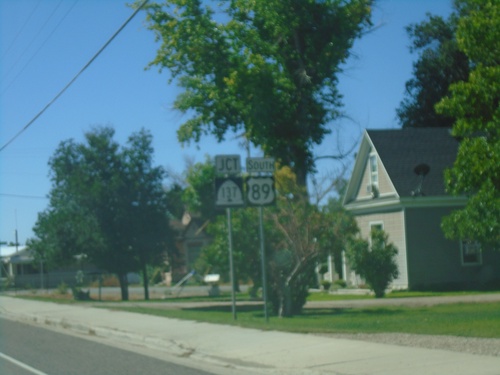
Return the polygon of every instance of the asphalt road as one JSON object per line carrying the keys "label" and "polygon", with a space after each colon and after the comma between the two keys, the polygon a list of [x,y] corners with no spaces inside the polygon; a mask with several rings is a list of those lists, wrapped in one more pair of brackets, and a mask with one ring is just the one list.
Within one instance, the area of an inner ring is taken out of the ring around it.
{"label": "asphalt road", "polygon": [[100,375],[121,375],[154,374],[177,375],[208,375],[214,373],[183,366],[157,358],[87,340],[71,335],[64,334],[31,325],[0,319],[0,375],[81,375],[85,374]]}

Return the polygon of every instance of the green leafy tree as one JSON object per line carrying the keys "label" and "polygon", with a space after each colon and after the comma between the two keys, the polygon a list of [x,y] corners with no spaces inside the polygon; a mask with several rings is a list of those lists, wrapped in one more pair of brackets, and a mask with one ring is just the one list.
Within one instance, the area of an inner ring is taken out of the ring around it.
{"label": "green leafy tree", "polygon": [[128,300],[127,272],[143,270],[145,283],[145,298],[148,298],[147,276],[146,265],[157,261],[169,247],[171,239],[168,222],[166,196],[162,184],[164,173],[162,169],[152,165],[153,150],[151,146],[151,135],[144,131],[129,136],[127,147],[122,148],[113,140],[114,130],[108,127],[99,128],[85,134],[86,143],[79,144],[71,140],[61,142],[50,161],[52,186],[49,207],[40,214],[34,228],[35,237],[29,245],[50,264],[61,264],[73,262],[75,255],[85,254],[88,260],[97,266],[117,275],[120,282],[122,299]]}
{"label": "green leafy tree", "polygon": [[458,81],[467,80],[469,72],[469,58],[460,50],[455,36],[459,15],[465,11],[458,2],[454,2],[454,11],[447,20],[439,16],[428,15],[428,18],[420,23],[410,25],[406,29],[412,43],[410,51],[418,54],[418,59],[413,66],[413,77],[406,84],[405,96],[396,112],[400,123],[404,127],[451,127],[455,120],[455,115],[449,114],[437,113],[434,108],[436,103],[448,95],[448,89],[451,84]]}
{"label": "green leafy tree", "polygon": [[270,300],[276,314],[281,317],[292,316],[301,312],[307,298],[309,288],[316,283],[314,269],[317,263],[333,252],[341,248],[345,242],[357,232],[357,227],[354,220],[345,218],[340,210],[329,212],[320,210],[316,205],[311,204],[304,193],[304,188],[297,183],[295,175],[289,168],[283,167],[276,174],[277,189],[279,193],[276,207],[268,211],[266,216],[273,225],[266,236],[270,239],[269,272],[268,279],[270,283]]}
{"label": "green leafy tree", "polygon": [[451,85],[449,97],[443,99],[436,107],[437,111],[456,118],[452,132],[460,141],[459,151],[453,168],[446,171],[445,182],[448,191],[457,195],[466,195],[470,197],[465,208],[454,212],[443,220],[443,229],[448,238],[477,240],[485,244],[491,244],[498,249],[500,244],[500,86],[500,2],[491,0],[461,0],[457,2],[468,12],[458,22],[456,37],[460,50],[467,55],[472,64],[472,70],[468,80]]}
{"label": "green leafy tree", "polygon": [[265,154],[276,158],[284,165],[292,166],[301,185],[305,186],[308,173],[314,171],[314,158],[312,147],[322,142],[325,136],[331,132],[330,123],[340,115],[341,97],[337,89],[338,75],[353,43],[370,24],[371,0],[335,0],[313,1],[291,0],[234,0],[222,2],[213,1],[217,8],[211,8],[206,1],[167,0],[162,4],[147,5],[148,26],[162,43],[152,64],[167,69],[184,90],[174,103],[174,108],[193,115],[177,130],[180,142],[199,141],[202,135],[212,134],[221,142],[229,131],[244,132],[246,139],[264,150]]}
{"label": "green leafy tree", "polygon": [[[186,188],[182,198],[191,212],[200,213],[202,218],[208,221],[207,232],[213,239],[212,243],[203,249],[196,265],[197,271],[202,274],[209,273],[220,273],[224,279],[229,280],[229,266],[227,217],[222,209],[215,207],[215,167],[212,159],[208,156],[204,163],[197,163],[190,166],[186,173]],[[237,287],[238,281],[251,280],[254,286],[251,292],[255,294],[257,289],[261,286],[260,256],[259,249],[258,217],[256,208],[239,208],[232,210],[232,217],[233,259],[235,271],[235,282]]]}
{"label": "green leafy tree", "polygon": [[[243,208],[233,209],[231,213],[232,240],[233,242],[233,261],[235,272],[235,278],[240,281],[245,281],[250,280],[253,285],[251,292],[255,297],[257,290],[261,285],[261,276],[259,224],[258,212],[256,208],[248,207],[250,208]],[[198,271],[202,273],[220,273],[227,281],[229,278],[229,253],[227,217],[225,215],[221,215],[216,218],[208,225],[207,230],[208,234],[213,238],[213,242],[203,249],[196,266]]]}
{"label": "green leafy tree", "polygon": [[186,184],[182,197],[183,202],[188,210],[193,213],[200,214],[203,220],[209,220],[215,217],[218,211],[215,205],[215,167],[211,158],[207,156],[204,163],[195,163],[188,167],[185,178]]}
{"label": "green leafy tree", "polygon": [[185,211],[185,205],[182,199],[184,192],[183,186],[178,183],[174,183],[168,187],[166,192],[167,196],[169,211],[171,218],[179,220],[181,219]]}
{"label": "green leafy tree", "polygon": [[270,289],[270,300],[275,313],[281,317],[285,317],[300,314],[308,296],[308,290],[314,283],[314,268],[322,253],[318,237],[326,224],[316,206],[310,204],[303,194],[292,197],[288,196],[282,196],[275,210],[271,215],[275,229],[272,251],[270,255],[270,270],[269,275]]}
{"label": "green leafy tree", "polygon": [[168,212],[169,208],[167,196],[162,183],[165,177],[165,171],[160,167],[154,167],[153,162],[154,150],[152,146],[152,135],[143,130],[128,138],[128,146],[121,151],[124,162],[123,178],[126,183],[126,190],[125,195],[119,198],[125,199],[125,206],[128,202],[131,206],[126,214],[129,221],[124,223],[129,227],[128,237],[129,245],[139,262],[143,277],[145,299],[149,300],[149,289],[148,264],[160,264],[164,259],[166,250],[175,248],[173,238],[170,232]]}
{"label": "green leafy tree", "polygon": [[392,281],[394,279],[398,277],[399,273],[395,258],[398,252],[397,248],[391,243],[389,243],[388,235],[382,230],[374,229],[371,234],[371,243],[363,239],[359,238],[353,240],[349,242],[347,254],[353,270],[359,274],[367,283],[374,292],[377,298],[381,298],[385,296],[385,291]]}
{"label": "green leafy tree", "polygon": [[344,209],[339,199],[335,198],[330,198],[326,205],[321,209],[326,221],[331,224],[326,227],[324,232],[320,239],[322,241],[321,246],[323,248],[333,257],[335,267],[335,271],[339,276],[340,274],[344,280],[347,275],[343,275],[342,262],[342,252],[345,250],[346,240],[358,232],[358,227],[353,215]]}

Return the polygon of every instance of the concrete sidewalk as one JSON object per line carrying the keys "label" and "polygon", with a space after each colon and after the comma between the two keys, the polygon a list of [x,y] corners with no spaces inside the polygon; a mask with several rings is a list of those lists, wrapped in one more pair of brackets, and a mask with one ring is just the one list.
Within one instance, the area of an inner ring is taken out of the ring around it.
{"label": "concrete sidewalk", "polygon": [[500,357],[483,356],[440,350],[432,350],[318,336],[258,330],[178,320],[96,308],[79,305],[69,305],[32,301],[4,296],[0,296],[0,317],[62,328],[84,335],[88,335],[160,349],[172,355],[185,358],[188,367],[190,358],[251,370],[256,374],[339,374],[429,375],[434,374],[473,375],[500,375]]}

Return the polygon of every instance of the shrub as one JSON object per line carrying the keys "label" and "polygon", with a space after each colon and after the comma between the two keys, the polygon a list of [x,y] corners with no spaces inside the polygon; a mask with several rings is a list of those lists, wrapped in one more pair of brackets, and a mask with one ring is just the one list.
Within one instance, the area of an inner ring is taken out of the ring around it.
{"label": "shrub", "polygon": [[103,279],[102,284],[103,287],[116,287],[120,285],[119,282],[118,278],[114,275],[103,275]]}
{"label": "shrub", "polygon": [[325,291],[328,291],[330,288],[332,284],[329,280],[322,280],[321,283],[322,286]]}
{"label": "shrub", "polygon": [[346,288],[347,286],[347,285],[346,281],[342,279],[339,279],[334,281],[334,285],[340,288]]}
{"label": "shrub", "polygon": [[57,287],[58,294],[62,295],[66,295],[68,292],[68,287],[66,283],[65,282],[61,282]]}
{"label": "shrub", "polygon": [[394,259],[398,252],[396,247],[388,241],[388,236],[383,230],[372,230],[371,237],[371,245],[368,241],[361,239],[352,240],[349,245],[347,254],[352,267],[367,283],[374,292],[376,297],[380,298],[385,295],[385,291],[394,278],[398,277],[399,274],[397,265]]}
{"label": "shrub", "polygon": [[82,291],[81,288],[77,287],[72,287],[72,293],[75,300],[80,301],[86,301],[91,299],[90,296],[90,291],[85,291],[87,292]]}
{"label": "shrub", "polygon": [[155,285],[163,282],[163,276],[162,278],[163,270],[161,267],[157,267],[153,269],[152,269],[150,273],[151,275],[149,283]]}

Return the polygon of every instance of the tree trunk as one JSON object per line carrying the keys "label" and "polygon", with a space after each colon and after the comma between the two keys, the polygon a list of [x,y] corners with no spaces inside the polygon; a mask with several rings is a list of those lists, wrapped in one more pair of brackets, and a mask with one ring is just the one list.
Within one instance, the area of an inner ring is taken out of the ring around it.
{"label": "tree trunk", "polygon": [[286,285],[282,291],[281,295],[280,296],[280,303],[279,312],[278,314],[280,318],[293,316],[292,315],[292,310],[291,291],[289,285]]}
{"label": "tree trunk", "polygon": [[290,283],[288,282],[284,282],[286,283],[283,283],[280,291],[279,300],[279,306],[278,315],[280,318],[293,316],[292,315],[292,305]]}
{"label": "tree trunk", "polygon": [[297,185],[301,186],[307,189],[307,176],[308,174],[305,166],[299,165],[301,166],[296,166],[294,169],[296,176]]}
{"label": "tree trunk", "polygon": [[144,292],[144,296],[145,300],[149,300],[149,283],[147,271],[147,266],[145,262],[143,262],[143,274]]}
{"label": "tree trunk", "polygon": [[121,295],[122,300],[124,301],[128,301],[129,299],[128,286],[128,282],[127,275],[126,273],[124,274],[118,274],[118,278],[120,283]]}

